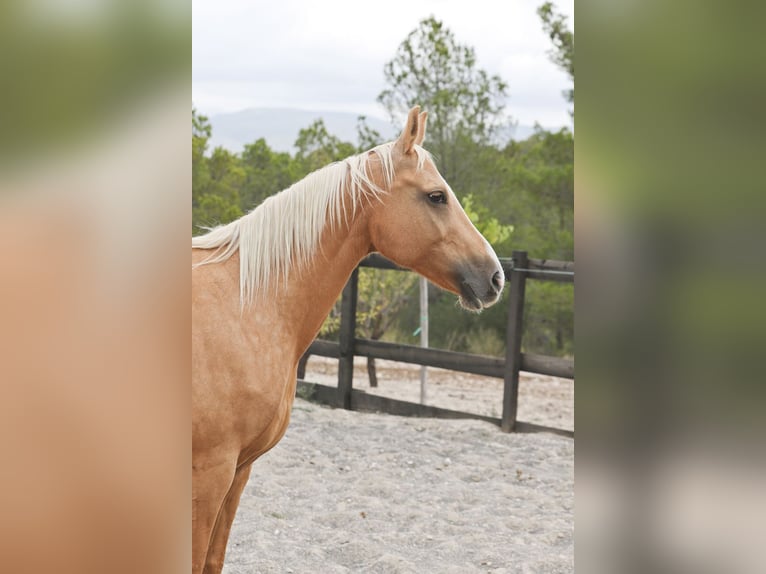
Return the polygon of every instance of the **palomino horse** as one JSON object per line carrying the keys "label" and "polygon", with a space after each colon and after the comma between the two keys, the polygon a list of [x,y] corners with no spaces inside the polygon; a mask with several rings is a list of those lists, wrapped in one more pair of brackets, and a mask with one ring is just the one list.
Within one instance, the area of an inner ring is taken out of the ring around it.
{"label": "palomino horse", "polygon": [[193,572],[221,572],[230,527],[253,462],[279,442],[288,425],[296,387],[296,367],[359,261],[374,250],[422,275],[443,288],[459,295],[462,306],[477,311],[496,302],[504,284],[503,272],[494,251],[470,221],[421,144],[425,136],[426,114],[415,107],[409,113],[405,128],[397,140],[319,170],[268,200],[242,218],[192,239],[193,452],[192,473]]}

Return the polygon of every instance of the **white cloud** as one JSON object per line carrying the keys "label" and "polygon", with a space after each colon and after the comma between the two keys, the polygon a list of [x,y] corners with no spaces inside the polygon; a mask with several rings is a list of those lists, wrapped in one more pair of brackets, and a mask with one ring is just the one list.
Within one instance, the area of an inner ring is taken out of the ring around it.
{"label": "white cloud", "polygon": [[[354,111],[382,117],[383,111],[374,99],[384,87],[383,67],[409,32],[416,28],[421,19],[433,14],[454,32],[458,41],[473,46],[476,50],[479,66],[492,74],[499,74],[509,85],[508,113],[522,124],[540,123],[550,127],[569,124],[568,107],[560,93],[568,87],[568,79],[549,59],[550,41],[542,30],[535,8],[544,0],[518,0],[510,2],[467,2],[463,0],[390,0],[383,2],[282,0],[270,3],[248,0],[193,0],[193,101],[202,112],[211,113],[261,106]],[[572,16],[573,0],[558,2],[560,11]]]}

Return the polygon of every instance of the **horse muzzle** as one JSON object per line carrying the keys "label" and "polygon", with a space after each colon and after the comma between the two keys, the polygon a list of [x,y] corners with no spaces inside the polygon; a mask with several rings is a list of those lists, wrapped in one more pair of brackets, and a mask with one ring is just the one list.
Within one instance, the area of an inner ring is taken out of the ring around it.
{"label": "horse muzzle", "polygon": [[504,273],[498,263],[489,266],[485,265],[477,269],[474,265],[460,273],[460,293],[459,302],[465,309],[478,312],[494,304],[499,300],[505,281]]}

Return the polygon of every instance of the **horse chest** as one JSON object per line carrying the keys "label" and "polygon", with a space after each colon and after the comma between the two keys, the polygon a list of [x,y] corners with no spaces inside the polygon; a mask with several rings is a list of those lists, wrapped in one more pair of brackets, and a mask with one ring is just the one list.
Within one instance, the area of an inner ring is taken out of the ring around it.
{"label": "horse chest", "polygon": [[273,410],[271,418],[267,425],[258,432],[251,433],[249,440],[245,440],[242,447],[238,461],[238,466],[249,464],[276,445],[284,435],[289,425],[291,408],[293,403],[292,396],[284,398]]}

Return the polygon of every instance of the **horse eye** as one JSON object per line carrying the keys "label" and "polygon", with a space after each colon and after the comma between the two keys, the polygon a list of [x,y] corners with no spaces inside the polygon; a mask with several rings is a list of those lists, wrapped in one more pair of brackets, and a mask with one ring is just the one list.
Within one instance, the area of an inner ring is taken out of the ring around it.
{"label": "horse eye", "polygon": [[428,199],[429,197],[430,202],[437,204],[445,204],[447,201],[446,196],[443,192],[439,191],[435,191],[428,194]]}

